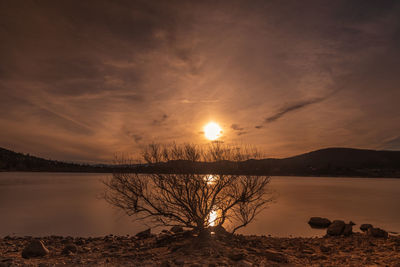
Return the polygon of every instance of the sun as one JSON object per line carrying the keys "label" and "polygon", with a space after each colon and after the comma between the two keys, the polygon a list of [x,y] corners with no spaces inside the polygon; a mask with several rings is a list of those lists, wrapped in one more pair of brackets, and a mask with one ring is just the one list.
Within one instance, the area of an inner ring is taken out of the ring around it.
{"label": "sun", "polygon": [[211,122],[204,126],[204,130],[205,136],[206,138],[212,141],[218,139],[222,134],[222,130],[220,126],[216,123],[215,122]]}

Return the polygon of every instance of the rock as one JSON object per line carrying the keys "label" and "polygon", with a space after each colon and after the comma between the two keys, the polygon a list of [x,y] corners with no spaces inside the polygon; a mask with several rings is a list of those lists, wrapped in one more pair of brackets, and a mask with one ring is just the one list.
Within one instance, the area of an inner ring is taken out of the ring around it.
{"label": "rock", "polygon": [[331,223],[331,221],[329,219],[320,217],[311,217],[308,222],[309,225],[314,228],[327,228]]}
{"label": "rock", "polygon": [[173,253],[186,247],[184,244],[175,244],[171,246],[170,245],[169,250]]}
{"label": "rock", "polygon": [[75,244],[80,246],[85,244],[85,240],[81,239],[79,239],[75,241]]}
{"label": "rock", "polygon": [[387,238],[388,236],[388,232],[382,229],[378,228],[376,228],[373,227],[368,229],[368,234],[373,237],[382,238]]}
{"label": "rock", "polygon": [[151,230],[149,227],[149,229],[142,231],[136,234],[135,236],[139,238],[140,239],[145,239],[151,237]]}
{"label": "rock", "polygon": [[82,249],[82,251],[87,253],[91,251],[91,248],[87,246],[83,246]]}
{"label": "rock", "polygon": [[214,234],[218,237],[225,237],[229,235],[230,233],[227,231],[225,229],[222,225],[218,225],[216,226],[212,226],[207,228],[207,230],[211,235],[215,235]]}
{"label": "rock", "polygon": [[349,224],[353,226],[357,224],[352,221],[350,221]]}
{"label": "rock", "polygon": [[244,267],[249,267],[253,266],[253,263],[250,262],[246,260],[242,260],[238,262],[237,266]]}
{"label": "rock", "polygon": [[160,267],[170,267],[171,265],[169,261],[167,260],[165,260],[161,263]]}
{"label": "rock", "polygon": [[174,258],[174,263],[179,266],[183,266],[185,264],[185,260],[181,258],[176,258],[175,260]]}
{"label": "rock", "polygon": [[234,261],[239,261],[244,259],[246,255],[243,253],[236,253],[229,255],[229,258]]}
{"label": "rock", "polygon": [[281,263],[287,263],[288,261],[285,255],[281,253],[270,250],[265,250],[263,253],[263,254],[268,260]]}
{"label": "rock", "polygon": [[182,235],[183,238],[188,238],[193,236],[193,231],[191,230],[187,230],[183,232]]}
{"label": "rock", "polygon": [[341,235],[345,227],[345,225],[344,221],[338,220],[336,220],[332,222],[332,224],[328,227],[327,231],[327,235],[333,236],[337,236]]}
{"label": "rock", "polygon": [[46,248],[41,240],[33,240],[23,249],[22,253],[22,257],[26,259],[33,257],[42,257],[48,254],[49,252],[50,251]]}
{"label": "rock", "polygon": [[62,249],[62,254],[65,255],[69,255],[77,253],[78,250],[76,245],[75,245],[71,243],[72,244],[66,244],[63,250]]}
{"label": "rock", "polygon": [[307,254],[314,254],[315,252],[313,249],[309,248],[308,249],[304,249],[303,248],[302,253]]}
{"label": "rock", "polygon": [[180,233],[184,231],[184,229],[180,226],[173,226],[170,230],[171,232],[176,233]]}
{"label": "rock", "polygon": [[218,236],[224,236],[229,235],[229,231],[228,233],[225,228],[223,226],[219,225],[214,227],[213,226],[212,231]]}
{"label": "rock", "polygon": [[320,251],[324,253],[329,253],[331,250],[331,248],[323,245],[320,246]]}
{"label": "rock", "polygon": [[171,234],[162,234],[158,236],[156,240],[156,245],[157,247],[166,246],[172,243],[175,239]]}
{"label": "rock", "polygon": [[343,230],[343,233],[341,233],[345,236],[349,236],[353,233],[352,230],[352,224],[346,224]]}
{"label": "rock", "polygon": [[14,264],[13,259],[9,258],[4,259],[0,258],[0,267],[14,267],[18,266]]}
{"label": "rock", "polygon": [[373,225],[369,224],[363,224],[360,226],[360,230],[364,232],[368,231],[368,229],[373,228]]}
{"label": "rock", "polygon": [[210,233],[209,229],[205,229],[199,232],[197,237],[198,237],[197,239],[200,245],[201,244],[206,243],[210,241],[211,237],[211,233]]}

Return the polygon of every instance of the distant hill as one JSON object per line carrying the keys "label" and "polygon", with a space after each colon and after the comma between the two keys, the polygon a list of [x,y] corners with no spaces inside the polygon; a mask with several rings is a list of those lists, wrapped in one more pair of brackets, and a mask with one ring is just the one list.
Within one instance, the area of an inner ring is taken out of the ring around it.
{"label": "distant hill", "polygon": [[14,152],[0,147],[0,171],[43,171],[66,172],[91,172],[136,171],[145,173],[154,172],[169,172],[179,170],[179,172],[185,172],[192,171],[194,167],[197,173],[216,173],[220,172],[227,173],[242,173],[260,175],[289,176],[336,176],[359,177],[396,177],[400,178],[400,151],[381,151],[346,148],[327,148],[283,159],[271,159],[249,160],[236,164],[227,161],[214,163],[192,163],[184,161],[177,161],[162,163],[154,165],[133,165],[129,166],[103,165],[91,165],[68,163],[52,160],[48,160],[32,156]]}
{"label": "distant hill", "polygon": [[382,151],[358,149],[346,148],[327,148],[284,159],[264,159],[252,164],[259,168],[261,172],[267,172],[271,175],[293,175],[316,176],[350,176],[373,177],[400,177],[400,151]]}
{"label": "distant hill", "polygon": [[101,166],[82,164],[69,163],[53,160],[49,160],[29,155],[15,152],[0,147],[0,171],[31,171],[38,172],[42,171],[53,172],[111,172],[112,168],[108,166]]}
{"label": "distant hill", "polygon": [[231,162],[203,163],[197,163],[193,167],[193,163],[187,162],[172,162],[150,166],[138,166],[140,172],[145,172],[179,170],[183,172],[189,171],[195,168],[198,173],[236,173],[281,176],[330,176],[353,177],[396,177],[400,178],[400,151],[381,151],[345,148],[326,148],[292,157],[281,159],[273,159],[249,160],[235,164]]}

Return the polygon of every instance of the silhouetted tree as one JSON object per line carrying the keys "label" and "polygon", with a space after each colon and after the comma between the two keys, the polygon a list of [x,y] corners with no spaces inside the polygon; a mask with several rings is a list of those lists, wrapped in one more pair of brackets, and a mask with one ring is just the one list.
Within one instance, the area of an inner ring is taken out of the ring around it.
{"label": "silhouetted tree", "polygon": [[113,205],[120,208],[129,215],[135,215],[136,219],[144,219],[149,220],[156,225],[187,227],[201,232],[210,226],[216,226],[228,223],[233,232],[250,223],[258,213],[272,199],[266,189],[271,178],[263,176],[241,175],[232,173],[226,174],[222,171],[216,170],[207,175],[198,173],[199,164],[205,164],[209,162],[229,163],[230,169],[239,167],[239,162],[252,158],[258,157],[258,153],[254,149],[231,147],[218,143],[213,143],[208,146],[203,147],[191,144],[162,146],[158,144],[151,144],[143,152],[143,158],[147,164],[155,166],[169,163],[172,169],[166,173],[157,172],[148,174],[130,173],[114,173],[112,178],[105,182],[108,189],[105,194],[105,199]]}

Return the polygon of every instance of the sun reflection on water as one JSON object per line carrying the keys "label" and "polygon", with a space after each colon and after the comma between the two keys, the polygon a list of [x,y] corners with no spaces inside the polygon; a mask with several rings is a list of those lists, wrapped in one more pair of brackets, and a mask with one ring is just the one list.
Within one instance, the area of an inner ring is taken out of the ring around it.
{"label": "sun reflection on water", "polygon": [[206,181],[208,185],[210,185],[214,184],[217,180],[218,179],[216,175],[207,175],[204,177],[204,181]]}
{"label": "sun reflection on water", "polygon": [[216,210],[212,210],[210,213],[209,218],[209,226],[215,226],[215,222],[218,216],[217,212]]}
{"label": "sun reflection on water", "polygon": [[[216,225],[216,221],[218,218],[218,209],[217,207],[213,207],[213,211],[212,209],[208,217],[208,225],[212,227]],[[205,175],[203,179],[207,184],[209,186],[214,186],[217,181],[219,177],[216,175],[208,174],[210,175]]]}

